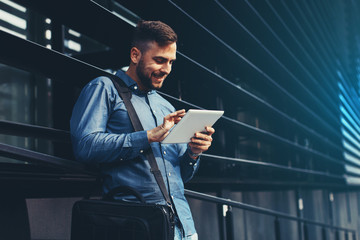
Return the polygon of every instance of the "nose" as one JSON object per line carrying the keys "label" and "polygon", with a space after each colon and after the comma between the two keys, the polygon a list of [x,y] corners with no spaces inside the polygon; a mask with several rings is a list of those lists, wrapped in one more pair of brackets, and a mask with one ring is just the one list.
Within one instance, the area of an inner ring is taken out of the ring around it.
{"label": "nose", "polygon": [[172,64],[168,62],[166,63],[164,63],[162,67],[162,72],[167,73],[165,74],[169,74],[171,72],[172,68]]}

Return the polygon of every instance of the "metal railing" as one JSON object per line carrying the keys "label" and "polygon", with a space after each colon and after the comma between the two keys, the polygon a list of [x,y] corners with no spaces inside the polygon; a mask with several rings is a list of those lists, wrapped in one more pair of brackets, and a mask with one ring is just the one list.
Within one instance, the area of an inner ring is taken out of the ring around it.
{"label": "metal railing", "polygon": [[206,194],[193,191],[189,190],[185,190],[185,195],[188,197],[217,204],[225,205],[230,207],[227,211],[225,218],[226,226],[226,240],[232,240],[236,239],[234,235],[234,219],[231,207],[266,215],[274,217],[274,234],[275,240],[281,240],[281,227],[279,219],[285,219],[291,221],[295,221],[299,223],[303,223],[302,231],[305,240],[310,240],[309,235],[309,230],[308,226],[311,225],[321,227],[322,240],[326,240],[330,238],[327,237],[327,230],[334,230],[336,240],[340,239],[340,235],[342,232],[347,240],[349,235],[351,235],[353,240],[357,240],[357,230],[355,229],[341,227],[315,221],[309,219],[301,218],[291,215],[280,212],[251,205],[231,200],[213,196]]}
{"label": "metal railing", "polygon": [[[235,239],[234,234],[234,216],[231,207],[266,215],[274,217],[274,235],[276,240],[281,240],[281,225],[279,219],[286,219],[290,221],[296,221],[304,224],[301,230],[305,240],[309,240],[309,230],[308,226],[316,226],[322,228],[321,232],[323,240],[327,240],[327,229],[334,230],[336,239],[340,239],[341,232],[347,236],[351,234],[353,240],[357,238],[357,231],[353,229],[330,225],[328,224],[294,216],[280,212],[251,205],[202,193],[189,190],[185,190],[186,196],[192,198],[208,202],[229,206],[225,219],[226,226],[226,240],[231,240]],[[23,161],[45,165],[96,178],[99,174],[98,169],[89,167],[81,163],[74,161],[36,152],[29,150],[0,143],[0,155]],[[1,130],[0,133],[48,139],[56,141],[69,141],[69,132],[50,128],[10,122],[4,121],[0,121]],[[342,178],[335,175],[321,173],[321,172],[292,168],[276,164],[259,162],[247,160],[204,154],[204,159],[211,159],[234,162],[234,163],[255,165],[258,167],[272,168],[280,171],[289,172],[295,172],[325,177],[338,180]]]}
{"label": "metal railing", "polygon": [[[347,235],[351,234],[353,240],[357,240],[357,231],[353,229],[330,225],[328,224],[294,216],[280,212],[251,205],[231,200],[213,196],[206,194],[189,190],[185,190],[185,195],[191,198],[228,206],[254,212],[260,214],[268,215],[274,217],[274,232],[276,240],[281,240],[281,227],[279,219],[286,219],[292,221],[296,221],[303,224],[303,228],[302,228],[304,239],[309,240],[309,231],[308,226],[310,225],[317,226],[322,228],[322,239],[324,240],[328,239],[326,230],[330,229],[335,231],[336,239],[340,239],[339,237],[341,232]],[[14,159],[50,166],[57,168],[64,169],[93,177],[98,177],[98,170],[94,168],[90,168],[87,166],[78,162],[73,161],[52,156],[4,144],[0,144],[0,155],[10,157]],[[227,240],[231,240],[235,239],[233,226],[234,222],[233,214],[231,208],[228,208],[225,219],[226,219],[226,226]],[[277,168],[286,171],[292,171],[294,170],[284,168],[275,164],[271,164],[267,167]],[[205,157],[213,157],[210,155],[205,155]],[[247,162],[253,164],[257,163]]]}
{"label": "metal railing", "polygon": [[[185,190],[186,196],[203,201],[229,206],[225,219],[227,240],[235,240],[233,227],[234,219],[231,207],[266,215],[274,216],[274,234],[276,240],[281,240],[281,225],[279,219],[286,219],[292,221],[296,221],[299,223],[303,223],[302,232],[305,240],[309,240],[309,230],[308,226],[312,225],[322,228],[321,232],[323,240],[327,240],[327,229],[335,230],[336,239],[340,239],[339,237],[341,233],[348,235],[351,234],[353,240],[357,238],[357,231],[353,229],[330,225],[325,223],[315,221],[294,216],[280,212],[251,205],[202,193],[189,190]],[[78,162],[32,151],[25,149],[12,146],[0,143],[0,155],[23,161],[40,164],[66,170],[95,178],[99,174],[98,169],[92,168]],[[57,141],[69,141],[69,132],[50,128],[10,122],[4,121],[0,121],[0,133],[4,134],[8,134],[49,139]],[[272,168],[284,172],[294,172],[320,176],[338,180],[342,178],[338,176],[314,171],[286,167],[281,165],[276,164],[259,162],[241,159],[229,158],[214,155],[204,154],[204,158],[233,162],[234,163],[255,165],[258,167]]]}
{"label": "metal railing", "polygon": [[[50,140],[57,142],[70,142],[70,133],[67,131],[46,127],[0,120],[0,134],[4,134],[8,135],[39,138]],[[16,159],[25,161],[30,160],[43,159],[44,162],[51,164],[60,164],[59,166],[65,167],[68,166],[72,169],[86,173],[89,173],[94,170],[85,169],[82,165],[77,162],[40,153],[37,152],[0,143],[0,154],[4,156],[8,156]],[[308,175],[319,176],[331,180],[343,181],[345,177],[329,173],[318,171],[286,166],[273,163],[261,162],[252,160],[235,158],[207,154],[203,154],[203,158],[216,161],[227,162],[246,165],[253,165],[258,167],[272,169],[284,172],[293,173],[299,173]]]}

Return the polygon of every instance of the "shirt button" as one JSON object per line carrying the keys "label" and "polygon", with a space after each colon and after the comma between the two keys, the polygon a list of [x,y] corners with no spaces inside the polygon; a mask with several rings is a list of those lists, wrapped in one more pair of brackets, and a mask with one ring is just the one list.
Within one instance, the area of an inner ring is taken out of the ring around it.
{"label": "shirt button", "polygon": [[143,153],[143,150],[141,148],[140,153]]}
{"label": "shirt button", "polygon": [[164,151],[163,154],[166,155],[166,151]]}
{"label": "shirt button", "polygon": [[169,171],[169,176],[171,176],[171,173]]}
{"label": "shirt button", "polygon": [[122,157],[121,159],[120,157],[120,161],[123,161]]}
{"label": "shirt button", "polygon": [[154,115],[156,112],[154,109],[153,111]]}
{"label": "shirt button", "polygon": [[192,162],[189,163],[192,167],[193,163]]}
{"label": "shirt button", "polygon": [[171,195],[171,198],[174,199],[174,197],[175,196]]}
{"label": "shirt button", "polygon": [[138,87],[136,86],[134,86],[134,88],[136,91]]}

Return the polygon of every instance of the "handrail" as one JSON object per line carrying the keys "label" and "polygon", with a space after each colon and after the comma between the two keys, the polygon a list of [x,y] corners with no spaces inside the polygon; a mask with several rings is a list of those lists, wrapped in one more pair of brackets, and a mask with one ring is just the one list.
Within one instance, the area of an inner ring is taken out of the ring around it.
{"label": "handrail", "polygon": [[266,162],[261,162],[252,160],[235,158],[221,156],[208,154],[202,154],[202,161],[204,157],[206,158],[215,160],[221,162],[225,161],[228,162],[246,164],[250,165],[254,165],[263,167],[272,168],[278,170],[282,170],[288,172],[301,173],[314,175],[331,178],[339,180],[345,180],[343,176],[336,175],[334,174],[326,173],[319,171],[309,170],[298,168],[293,167],[289,167],[282,165]]}
{"label": "handrail", "polygon": [[[14,134],[18,136],[34,136],[41,137],[49,139],[63,139],[68,138],[67,135],[69,136],[69,133],[65,131],[48,128],[17,123],[13,123],[6,121],[0,121],[0,126],[11,126],[11,128],[3,129],[0,128],[0,133],[9,134],[9,133]],[[242,130],[248,131],[253,134],[257,134],[260,135],[277,140],[281,143],[286,144],[291,147],[309,154],[313,154],[325,160],[330,161],[336,164],[342,165],[343,163],[335,159],[325,155],[320,152],[310,149],[308,149],[300,145],[293,143],[288,140],[266,131],[259,129],[253,127],[243,123],[223,116],[222,119],[229,123],[234,124],[238,127],[242,127]],[[172,99],[174,99],[182,103],[191,104],[184,101],[172,97]],[[30,133],[19,131],[24,129],[31,130]],[[202,109],[201,107],[192,104],[190,105],[194,107]],[[159,93],[167,97],[171,96],[161,92]],[[22,128],[17,131],[16,127]],[[57,134],[54,137],[50,134]],[[351,161],[350,164],[355,165]]]}
{"label": "handrail", "polygon": [[[52,128],[33,125],[20,123],[11,122],[3,120],[0,120],[0,134],[7,134],[26,137],[33,137],[40,138],[57,141],[68,142],[70,141],[70,133],[67,131],[55,129]],[[319,171],[307,170],[299,168],[288,167],[278,164],[261,162],[243,159],[233,158],[223,156],[219,156],[207,154],[203,154],[203,158],[204,157],[211,159],[219,160],[223,161],[223,160],[240,163],[255,165],[266,167],[279,169],[280,170],[296,172],[317,175],[326,177],[339,179],[343,180],[343,177],[336,175],[327,173],[323,173]],[[201,108],[196,106],[194,107]]]}
{"label": "handrail", "polygon": [[[30,161],[47,164],[53,166],[90,175],[91,176],[98,176],[98,171],[94,169],[89,168],[83,164],[77,162],[64,159],[44,154],[39,153],[32,151],[0,143],[0,153],[4,156],[12,157],[19,160],[24,161]],[[242,203],[227,199],[216,197],[209,195],[189,190],[185,190],[185,194],[190,197],[215,203],[219,204],[223,204],[238,208],[272,216],[279,217],[291,220],[301,221],[302,222],[325,227],[335,229],[347,231],[356,232],[355,230],[341,227],[331,226],[331,225],[293,216],[279,212]]]}
{"label": "handrail", "polygon": [[[50,140],[69,142],[70,140],[70,133],[67,131],[44,127],[27,124],[10,122],[8,121],[0,120],[0,134],[9,134],[18,136],[42,138]],[[280,170],[296,172],[315,175],[343,180],[343,177],[336,175],[327,173],[323,173],[319,171],[307,170],[299,168],[288,167],[272,163],[268,163],[242,159],[206,154],[201,155],[206,158],[222,161],[224,160],[234,162],[260,166],[278,169]]]}
{"label": "handrail", "polygon": [[185,195],[192,198],[205,201],[226,205],[237,208],[254,212],[261,214],[269,215],[273,216],[294,221],[299,221],[301,222],[333,229],[352,232],[355,233],[357,232],[356,229],[347,228],[335,226],[328,224],[311,220],[309,219],[301,218],[281,212],[255,206],[235,201],[228,199],[217,197],[210,195],[185,189]]}
{"label": "handrail", "polygon": [[69,142],[70,140],[70,136],[68,131],[61,130],[47,127],[38,126],[34,125],[8,121],[4,120],[0,120],[0,134],[4,134],[11,135],[26,137],[33,137],[40,138],[57,141],[65,142]]}
{"label": "handrail", "polygon": [[87,165],[82,164],[78,162],[65,159],[45,154],[25,149],[5,144],[0,143],[0,152],[1,156],[10,157],[18,160],[25,161],[30,161],[34,163],[40,163],[59,168],[77,172],[94,176],[98,175],[98,170]]}
{"label": "handrail", "polygon": [[[83,164],[76,162],[64,159],[19,148],[0,143],[0,153],[5,154],[2,156],[9,156],[19,160],[26,161],[30,160],[31,161],[45,163],[54,166],[73,171],[79,172],[93,176],[98,176],[99,172],[94,169],[89,169]],[[259,213],[296,221],[300,221],[302,222],[338,230],[348,231],[356,233],[356,230],[352,229],[334,226],[327,224],[307,219],[301,218],[296,217],[291,215],[276,211],[238,202],[228,199],[221,198],[185,189],[185,195],[196,199],[222,204],[254,212]]]}
{"label": "handrail", "polygon": [[[9,121],[0,121],[0,133],[7,134],[11,133],[19,136],[26,136],[41,137],[43,138],[60,140],[69,139],[69,133],[65,131],[43,127],[36,126],[32,125],[8,122]],[[248,125],[232,119],[225,117],[221,117],[226,121],[244,128],[243,130],[252,131],[251,133],[260,134],[264,135],[269,134],[268,138],[269,137],[273,137],[299,150],[316,155],[322,158],[335,163],[342,165],[342,162],[338,161],[323,154],[314,150],[308,149],[299,145],[293,143],[276,135],[257,129]],[[173,97],[171,98],[186,104],[190,104],[184,101],[177,99]],[[161,92],[159,93],[167,97],[171,97],[171,96]],[[201,107],[191,104],[192,108],[193,107],[202,109]],[[6,128],[1,128],[1,126],[6,126]],[[54,136],[50,135],[52,134],[57,134]],[[350,164],[356,165],[351,162]],[[28,130],[24,132],[23,130]],[[15,128],[19,127],[19,129]],[[27,131],[31,131],[30,133]]]}

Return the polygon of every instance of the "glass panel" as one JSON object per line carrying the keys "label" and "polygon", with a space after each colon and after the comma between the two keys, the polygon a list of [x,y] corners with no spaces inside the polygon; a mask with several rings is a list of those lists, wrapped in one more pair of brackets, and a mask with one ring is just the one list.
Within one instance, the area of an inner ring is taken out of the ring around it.
{"label": "glass panel", "polygon": [[[33,87],[31,83],[31,76],[29,73],[1,64],[0,65],[0,120],[13,121],[23,123],[33,123],[32,102],[33,104]],[[11,145],[29,149],[33,148],[33,143],[34,141],[28,138],[12,136],[0,134],[0,142]],[[0,162],[18,162],[13,160],[1,157]]]}

